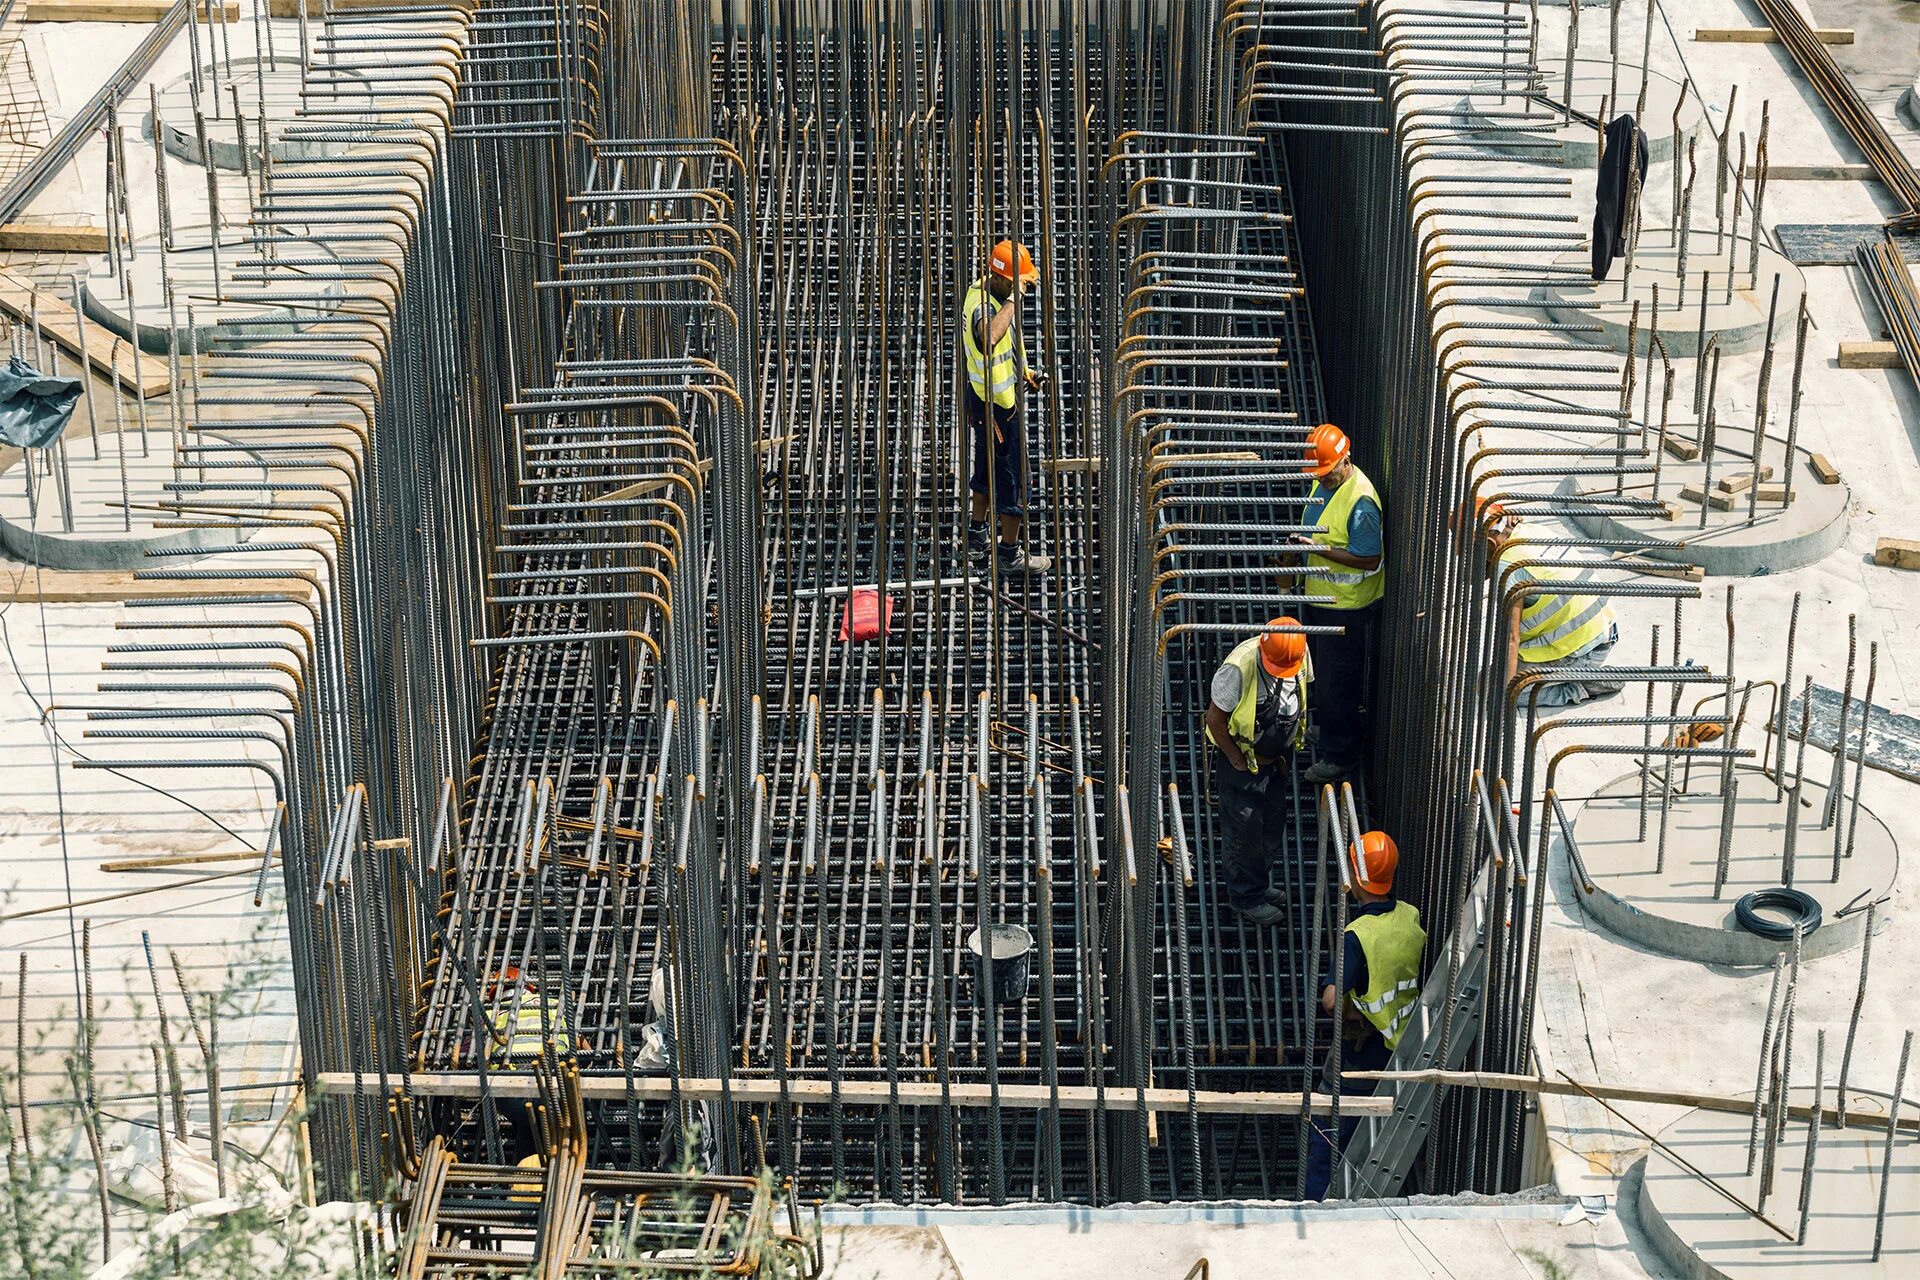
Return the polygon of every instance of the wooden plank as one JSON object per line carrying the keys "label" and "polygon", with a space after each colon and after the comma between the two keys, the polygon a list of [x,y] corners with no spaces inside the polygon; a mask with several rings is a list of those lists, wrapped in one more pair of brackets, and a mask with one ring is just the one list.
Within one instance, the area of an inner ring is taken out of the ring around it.
{"label": "wooden plank", "polygon": [[[1704,579],[1704,570],[1698,565],[1675,563],[1668,564],[1664,563],[1659,565],[1637,564],[1629,566],[1631,572],[1642,575],[1692,582],[1698,582]],[[1625,560],[1634,558],[1632,553],[1620,553],[1611,558],[1618,560]]]}
{"label": "wooden plank", "polygon": [[[1875,181],[1878,175],[1871,165],[1863,163],[1843,163],[1798,165],[1770,163],[1764,167],[1768,181]],[[1745,173],[1749,181],[1757,180],[1762,172],[1758,165],[1749,165]]]}
{"label": "wooden plank", "polygon": [[1700,450],[1697,442],[1678,436],[1669,434],[1661,442],[1666,453],[1682,461],[1694,461],[1700,456]]}
{"label": "wooden plank", "polygon": [[[23,7],[24,22],[81,22],[158,23],[173,8],[173,0],[28,0]],[[214,8],[209,0],[198,0],[196,7],[201,16],[227,22],[237,22],[239,18],[239,0],[226,0]]]}
{"label": "wooden plank", "polygon": [[37,311],[42,333],[64,351],[75,356],[84,355],[89,364],[103,376],[116,379],[124,388],[146,399],[166,394],[172,385],[167,360],[139,352],[95,321],[86,323],[87,351],[80,352],[75,314],[69,303],[50,293],[36,289],[30,280],[9,271],[0,270],[0,309],[17,321],[30,322]]}
{"label": "wooden plank", "polygon": [[[1716,488],[1721,492],[1731,494],[1742,492],[1756,482],[1755,472],[1748,470],[1743,470],[1721,478],[1716,483]],[[1759,471],[1758,480],[1763,481],[1773,478],[1774,470],[1771,466],[1763,464]]]}
{"label": "wooden plank", "polygon": [[310,599],[313,585],[299,578],[248,579],[230,578],[189,581],[136,578],[133,570],[49,570],[0,558],[0,597],[27,603],[96,603],[169,598],[184,596],[219,597],[274,593]]}
{"label": "wooden plank", "polygon": [[16,223],[0,223],[0,250],[19,251],[106,254],[110,248],[107,230],[103,227],[85,224],[43,225]]}
{"label": "wooden plank", "polygon": [[1883,537],[1877,541],[1873,561],[1879,565],[1906,570],[1920,570],[1920,540]]}
{"label": "wooden plank", "polygon": [[1839,472],[1822,453],[1814,452],[1808,455],[1808,465],[1816,478],[1822,485],[1832,485],[1840,483],[1841,477]]}
{"label": "wooden plank", "polygon": [[[970,1108],[990,1105],[990,1087],[983,1083],[955,1083],[944,1092],[936,1081],[905,1081],[893,1087],[881,1080],[849,1080],[841,1082],[837,1094],[842,1105],[928,1107],[944,1104]],[[646,1101],[672,1100],[677,1089],[682,1097],[711,1101],[722,1098],[721,1081],[684,1077],[676,1084],[666,1076],[636,1076],[631,1085],[620,1075],[580,1077],[580,1095],[586,1101],[616,1101],[632,1094]],[[1303,1099],[1298,1092],[1240,1092],[1196,1091],[1192,1100],[1202,1114],[1299,1115]],[[732,1102],[761,1105],[788,1100],[803,1104],[828,1104],[835,1092],[828,1080],[790,1080],[784,1092],[778,1080],[736,1077],[725,1084]],[[1101,1091],[1085,1085],[1061,1085],[1056,1092],[1061,1110],[1131,1112],[1138,1108],[1140,1094],[1118,1086]],[[478,1072],[413,1073],[411,1091],[418,1096],[479,1097]],[[1006,1083],[998,1088],[999,1105],[1012,1110],[1044,1110],[1052,1105],[1053,1093],[1044,1085]],[[364,1094],[379,1090],[378,1078],[356,1080],[352,1073],[319,1073],[314,1086],[318,1095]],[[530,1073],[494,1071],[488,1073],[489,1090],[502,1097],[536,1097],[536,1081]],[[1342,1116],[1389,1116],[1393,1111],[1391,1097],[1343,1096],[1339,1103]],[[1184,1089],[1147,1088],[1144,1102],[1149,1112],[1186,1110],[1190,1096]],[[1310,1114],[1328,1114],[1333,1099],[1317,1092],[1309,1099]]]}
{"label": "wooden plank", "polygon": [[1897,344],[1891,341],[1843,341],[1838,344],[1838,367],[1845,369],[1881,369],[1902,367],[1903,361]]}
{"label": "wooden plank", "polygon": [[[1482,1088],[1539,1095],[1572,1096],[1685,1107],[1750,1115],[1754,1104],[1750,1097],[1588,1082],[1559,1081],[1514,1074],[1429,1069],[1409,1071],[1344,1071],[1346,1078],[1429,1085]],[[1888,1126],[1887,1116],[1848,1110],[1847,1125],[1884,1131]],[[1901,1117],[1896,1128],[1903,1132],[1920,1131],[1920,1117]],[[1813,1107],[1801,1104],[1788,1107],[1790,1118],[1810,1119]],[[1823,1116],[1838,1122],[1837,1107],[1823,1107]]]}
{"label": "wooden plank", "polygon": [[[1710,43],[1777,43],[1777,38],[1771,27],[1697,28],[1692,38],[1697,42]],[[1852,45],[1855,40],[1855,30],[1850,28],[1820,28],[1813,31],[1816,40],[1823,45]]]}

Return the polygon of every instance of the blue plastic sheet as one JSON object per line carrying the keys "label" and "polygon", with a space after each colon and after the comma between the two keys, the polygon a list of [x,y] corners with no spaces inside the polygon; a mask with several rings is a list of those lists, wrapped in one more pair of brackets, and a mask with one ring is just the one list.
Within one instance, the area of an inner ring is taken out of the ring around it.
{"label": "blue plastic sheet", "polygon": [[13,446],[24,448],[45,448],[57,439],[68,424],[82,391],[82,383],[78,379],[45,375],[15,355],[0,374],[0,439]]}

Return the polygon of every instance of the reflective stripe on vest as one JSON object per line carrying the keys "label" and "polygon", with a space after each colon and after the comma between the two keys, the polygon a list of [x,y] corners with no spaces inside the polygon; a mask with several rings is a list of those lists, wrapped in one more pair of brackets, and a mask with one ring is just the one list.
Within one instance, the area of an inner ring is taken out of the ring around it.
{"label": "reflective stripe on vest", "polygon": [[[1226,663],[1235,667],[1241,675],[1241,694],[1228,719],[1229,734],[1240,748],[1251,772],[1258,773],[1258,759],[1256,749],[1258,694],[1264,672],[1260,665],[1258,651],[1261,636],[1257,635],[1237,646],[1227,657]],[[1295,678],[1298,706],[1292,745],[1296,751],[1304,744],[1305,736],[1308,688],[1303,669]],[[1209,726],[1205,731],[1209,741],[1215,741]]]}
{"label": "reflective stripe on vest", "polygon": [[[1325,583],[1331,598],[1322,602],[1326,608],[1357,609],[1373,603],[1384,595],[1384,558],[1371,570],[1361,570],[1337,563],[1321,555],[1308,555],[1309,588]],[[1349,543],[1349,521],[1354,506],[1361,498],[1370,498],[1381,508],[1384,521],[1384,508],[1371,481],[1358,467],[1354,467],[1347,481],[1328,498],[1321,516],[1320,529],[1312,535],[1313,542],[1345,550]],[[1312,488],[1316,497],[1323,492],[1317,479]]]}
{"label": "reflective stripe on vest", "polygon": [[[974,319],[983,309],[990,320],[1002,304],[989,293],[984,280],[973,282],[965,294],[961,310],[960,325],[970,387],[974,395],[983,400],[988,399],[987,366],[974,334]],[[1019,372],[1026,364],[1024,341],[1016,321],[993,347],[991,394],[993,403],[1003,408],[1012,407],[1016,400]]]}
{"label": "reflective stripe on vest", "polygon": [[[1535,666],[1568,660],[1591,650],[1605,640],[1615,621],[1611,607],[1600,597],[1572,594],[1542,593],[1524,596],[1520,620],[1519,659]],[[1581,583],[1592,577],[1592,568],[1545,565],[1514,566],[1521,561],[1543,558],[1549,549],[1530,546],[1520,539],[1522,525],[1500,554],[1502,594],[1524,583]]]}
{"label": "reflective stripe on vest", "polygon": [[1417,908],[1399,901],[1390,912],[1358,916],[1346,928],[1357,937],[1366,960],[1369,984],[1365,991],[1349,995],[1352,1004],[1369,1023],[1379,1030],[1389,1050],[1394,1049],[1419,1002],[1419,966],[1426,939]]}
{"label": "reflective stripe on vest", "polygon": [[[551,1043],[557,1057],[572,1040],[564,1021],[556,1010],[549,1009],[547,1016],[548,1035],[543,1036],[541,1005],[537,996],[525,993],[513,1015],[509,1034],[509,1009],[498,1009],[490,1018],[493,1035],[493,1056],[498,1060],[529,1061],[541,1055],[543,1043]],[[503,1037],[507,1040],[504,1049],[499,1043]]]}

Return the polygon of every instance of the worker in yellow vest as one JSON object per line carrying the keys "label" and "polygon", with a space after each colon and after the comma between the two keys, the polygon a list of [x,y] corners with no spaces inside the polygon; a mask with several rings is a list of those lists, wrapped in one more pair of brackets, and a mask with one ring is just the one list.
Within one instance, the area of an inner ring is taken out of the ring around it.
{"label": "worker in yellow vest", "polygon": [[[1394,888],[1399,855],[1396,842],[1383,831],[1368,831],[1348,850],[1350,907],[1338,984],[1330,957],[1321,988],[1322,1008],[1336,1016],[1343,1039],[1341,1058],[1342,1080],[1331,1080],[1323,1070],[1322,1089],[1352,1096],[1373,1093],[1374,1081],[1344,1079],[1346,1070],[1386,1070],[1419,1005],[1421,963],[1426,937],[1417,907],[1396,898]],[[1310,1135],[1306,1190],[1309,1199],[1324,1199],[1330,1183],[1334,1150],[1326,1119],[1316,1117]],[[1344,1151],[1358,1124],[1354,1118],[1341,1119],[1340,1150]]]}
{"label": "worker in yellow vest", "polygon": [[[959,324],[967,384],[958,394],[973,447],[970,511],[966,539],[969,553],[983,560],[992,550],[1002,573],[1024,575],[1044,573],[1051,565],[1050,557],[1028,552],[1022,544],[1026,483],[1022,388],[1043,388],[1045,379],[1030,367],[1019,321],[1019,297],[1041,277],[1028,249],[1003,239],[992,249],[987,275],[970,283],[962,302]],[[999,538],[996,552],[988,522],[990,511],[998,514]]]}
{"label": "worker in yellow vest", "polygon": [[[515,966],[506,966],[487,984],[487,998],[490,1005],[488,1055],[490,1064],[495,1070],[516,1071],[531,1069],[546,1052],[556,1064],[563,1057],[576,1056],[588,1046],[573,1034],[557,1000],[543,1000],[538,985]],[[541,1155],[531,1100],[519,1097],[500,1097],[495,1100],[496,1111],[507,1126],[508,1163],[525,1165],[528,1157]]]}
{"label": "worker in yellow vest", "polygon": [[[1569,546],[1547,545],[1556,540],[1503,511],[1497,501],[1483,506],[1488,518],[1488,564],[1494,586],[1507,610],[1503,628],[1506,639],[1503,687],[1519,672],[1550,672],[1603,666],[1619,635],[1614,612],[1602,597],[1577,594],[1572,588],[1592,577],[1598,566],[1578,563]],[[1618,693],[1624,685],[1601,677],[1571,676],[1565,679],[1549,679],[1538,692],[1536,705],[1541,708],[1565,707]],[[1552,592],[1520,593],[1516,589],[1527,584],[1555,585]]]}
{"label": "worker in yellow vest", "polygon": [[1302,578],[1304,593],[1319,598],[1301,610],[1308,625],[1343,627],[1344,635],[1328,635],[1316,654],[1320,760],[1305,774],[1308,782],[1319,786],[1347,774],[1361,763],[1367,746],[1368,666],[1374,623],[1385,588],[1384,516],[1381,498],[1368,476],[1352,462],[1350,440],[1337,426],[1326,422],[1309,434],[1307,474],[1314,478],[1302,523],[1315,529],[1311,535],[1297,534],[1292,539],[1303,555],[1303,566],[1285,572]]}
{"label": "worker in yellow vest", "polygon": [[1271,884],[1271,867],[1279,853],[1291,812],[1291,791],[1284,779],[1291,774],[1290,757],[1304,742],[1310,674],[1306,638],[1295,619],[1283,616],[1272,620],[1262,632],[1238,644],[1215,671],[1203,720],[1206,739],[1213,745],[1211,774],[1214,782],[1224,885],[1228,905],[1250,923],[1263,926],[1277,922],[1283,913],[1284,894]]}

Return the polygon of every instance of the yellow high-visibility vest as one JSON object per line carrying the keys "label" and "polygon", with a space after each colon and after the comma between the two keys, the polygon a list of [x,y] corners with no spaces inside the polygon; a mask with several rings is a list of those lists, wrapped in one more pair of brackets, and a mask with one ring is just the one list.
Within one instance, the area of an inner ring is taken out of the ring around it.
{"label": "yellow high-visibility vest", "polygon": [[1389,1050],[1396,1048],[1419,999],[1419,967],[1426,939],[1417,908],[1401,900],[1389,912],[1359,916],[1348,923],[1347,930],[1359,940],[1367,965],[1369,985],[1365,991],[1348,995],[1360,1015],[1379,1030]]}
{"label": "yellow high-visibility vest", "polygon": [[[1348,610],[1364,607],[1383,597],[1385,558],[1371,570],[1362,570],[1337,563],[1323,556],[1311,554],[1306,557],[1309,594],[1320,594],[1322,587],[1330,598],[1319,602],[1329,608]],[[1356,465],[1345,483],[1333,492],[1322,513],[1320,529],[1311,536],[1315,543],[1345,550],[1349,541],[1348,522],[1355,505],[1361,498],[1370,498],[1380,507],[1384,522],[1384,508],[1370,479]],[[1312,488],[1316,497],[1323,491],[1317,479]]]}
{"label": "yellow high-visibility vest", "polygon": [[983,310],[990,321],[1002,304],[989,292],[984,278],[971,284],[964,297],[960,318],[960,327],[970,386],[974,395],[984,402],[990,395],[993,403],[1002,408],[1010,408],[1016,402],[1018,379],[1028,363],[1023,339],[1016,321],[993,347],[989,383],[989,367],[974,335],[974,320]]}
{"label": "yellow high-visibility vest", "polygon": [[[1598,646],[1610,634],[1616,618],[1606,600],[1594,596],[1545,592],[1524,596],[1520,618],[1519,659],[1530,664],[1547,664],[1572,659]],[[1575,584],[1592,578],[1593,567],[1549,565],[1514,566],[1521,561],[1546,558],[1554,549],[1528,545],[1523,539],[1526,525],[1519,525],[1500,555],[1501,572],[1496,580],[1503,597],[1525,582]]]}
{"label": "yellow high-visibility vest", "polygon": [[[1241,749],[1251,772],[1258,773],[1258,757],[1255,749],[1257,729],[1257,707],[1260,682],[1264,675],[1258,653],[1261,636],[1256,635],[1236,647],[1225,661],[1236,668],[1241,676],[1241,694],[1228,719],[1228,732]],[[1297,750],[1304,744],[1307,712],[1308,684],[1304,667],[1294,676],[1298,697],[1299,710],[1292,742],[1293,749]],[[1218,745],[1210,726],[1205,729],[1208,740]]]}

